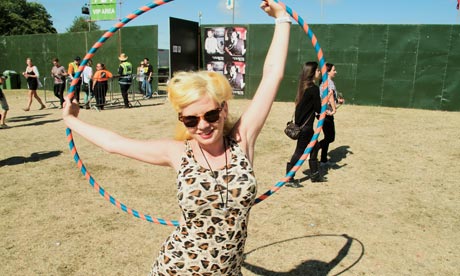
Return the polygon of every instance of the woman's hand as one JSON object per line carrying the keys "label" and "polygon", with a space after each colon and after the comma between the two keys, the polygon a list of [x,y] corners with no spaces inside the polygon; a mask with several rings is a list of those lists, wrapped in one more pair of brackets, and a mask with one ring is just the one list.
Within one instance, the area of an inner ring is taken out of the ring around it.
{"label": "woman's hand", "polygon": [[70,116],[77,117],[78,117],[79,112],[80,108],[78,103],[75,98],[71,103],[70,98],[66,97],[65,100],[63,107],[63,117],[64,119]]}
{"label": "woman's hand", "polygon": [[289,17],[289,15],[286,11],[283,6],[277,3],[273,0],[263,0],[260,5],[261,9],[262,9],[270,16],[275,18],[284,17]]}
{"label": "woman's hand", "polygon": [[332,116],[337,112],[334,110],[330,111],[332,110],[326,110],[326,115],[331,116]]}

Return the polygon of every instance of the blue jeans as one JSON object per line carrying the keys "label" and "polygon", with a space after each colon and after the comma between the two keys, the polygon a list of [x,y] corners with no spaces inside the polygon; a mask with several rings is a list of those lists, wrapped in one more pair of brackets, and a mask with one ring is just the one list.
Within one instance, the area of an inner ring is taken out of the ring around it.
{"label": "blue jeans", "polygon": [[144,79],[142,85],[143,89],[145,92],[145,97],[149,98],[152,97],[152,90],[151,83],[146,79]]}

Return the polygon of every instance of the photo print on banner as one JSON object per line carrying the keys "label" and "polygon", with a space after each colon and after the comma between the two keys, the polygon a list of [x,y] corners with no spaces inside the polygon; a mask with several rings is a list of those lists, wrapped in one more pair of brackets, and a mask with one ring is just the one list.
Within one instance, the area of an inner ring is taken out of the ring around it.
{"label": "photo print on banner", "polygon": [[244,95],[246,62],[245,64],[247,28],[239,26],[234,26],[232,27],[215,27],[205,28],[205,40],[204,44],[205,52],[205,63],[208,71],[213,71],[222,73],[227,77],[233,89],[233,95]]}

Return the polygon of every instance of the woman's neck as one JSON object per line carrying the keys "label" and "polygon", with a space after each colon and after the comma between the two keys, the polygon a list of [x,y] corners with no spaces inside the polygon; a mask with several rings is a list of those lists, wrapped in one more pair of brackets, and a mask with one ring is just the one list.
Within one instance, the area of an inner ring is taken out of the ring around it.
{"label": "woman's neck", "polygon": [[211,156],[213,157],[217,157],[222,155],[225,153],[226,147],[224,141],[224,137],[222,137],[222,138],[215,142],[215,143],[207,145],[203,145],[199,143],[199,142],[195,140],[197,147],[201,148],[203,150]]}

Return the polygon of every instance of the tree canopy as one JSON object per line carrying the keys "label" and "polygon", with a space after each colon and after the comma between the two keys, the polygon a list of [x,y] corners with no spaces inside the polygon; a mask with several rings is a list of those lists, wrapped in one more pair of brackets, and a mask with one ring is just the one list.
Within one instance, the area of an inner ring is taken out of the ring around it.
{"label": "tree canopy", "polygon": [[65,30],[67,30],[67,32],[80,32],[93,31],[100,30],[100,26],[98,24],[93,21],[87,21],[87,17],[83,16],[78,16],[80,17],[75,17],[73,22],[71,26]]}
{"label": "tree canopy", "polygon": [[28,2],[25,0],[0,0],[0,35],[19,35],[32,34],[53,33],[57,33],[56,29],[53,27],[53,23],[50,15],[42,4],[34,2]]}

